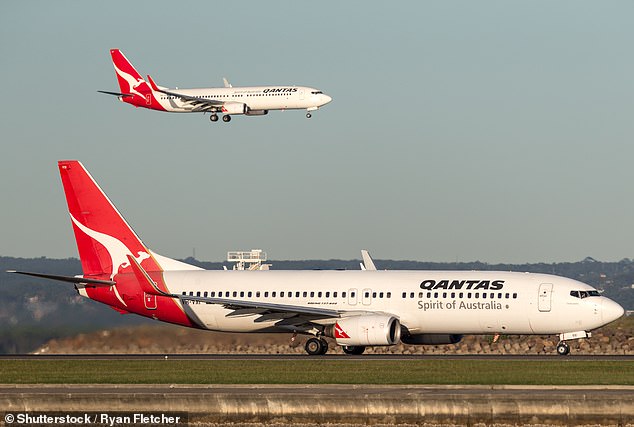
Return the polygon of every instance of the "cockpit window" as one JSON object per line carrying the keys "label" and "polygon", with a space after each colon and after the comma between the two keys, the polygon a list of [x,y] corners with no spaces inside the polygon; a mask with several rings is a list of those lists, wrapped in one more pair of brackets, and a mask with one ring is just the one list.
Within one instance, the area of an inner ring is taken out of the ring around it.
{"label": "cockpit window", "polygon": [[589,291],[570,291],[570,295],[576,298],[584,299],[584,298],[596,296],[600,296],[599,292],[596,290],[593,290]]}
{"label": "cockpit window", "polygon": [[311,91],[311,94],[321,94],[324,92],[320,91]]}

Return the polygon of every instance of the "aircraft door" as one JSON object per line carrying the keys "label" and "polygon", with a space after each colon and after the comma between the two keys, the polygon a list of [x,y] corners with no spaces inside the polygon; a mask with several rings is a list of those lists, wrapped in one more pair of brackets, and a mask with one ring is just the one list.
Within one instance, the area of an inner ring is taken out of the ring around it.
{"label": "aircraft door", "polygon": [[145,95],[146,101],[146,105],[150,106],[151,104],[151,94],[147,94]]}
{"label": "aircraft door", "polygon": [[357,304],[357,289],[349,289],[348,294],[348,304],[353,306]]}
{"label": "aircraft door", "polygon": [[299,98],[300,100],[304,100],[304,92],[305,91],[301,90],[299,92]]}
{"label": "aircraft door", "polygon": [[144,304],[146,309],[151,310],[156,310],[157,306],[157,299],[156,295],[152,295],[150,294],[144,293]]}
{"label": "aircraft door", "polygon": [[367,288],[363,290],[362,297],[362,304],[367,306],[371,304],[372,296],[372,290]]}
{"label": "aircraft door", "polygon": [[553,285],[548,283],[544,283],[539,286],[538,305],[538,310],[541,312],[551,312],[552,296],[552,291]]}

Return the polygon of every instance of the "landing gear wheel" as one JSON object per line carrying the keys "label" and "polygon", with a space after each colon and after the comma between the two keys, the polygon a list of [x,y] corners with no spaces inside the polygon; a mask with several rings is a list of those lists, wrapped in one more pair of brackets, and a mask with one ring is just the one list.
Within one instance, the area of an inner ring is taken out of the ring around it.
{"label": "landing gear wheel", "polygon": [[[305,347],[305,351],[310,355],[322,355],[327,351],[328,347],[327,343],[323,340],[315,338],[311,338],[306,342]],[[325,347],[325,352],[324,350]]]}
{"label": "landing gear wheel", "polygon": [[210,117],[210,120],[213,122],[217,122],[218,120],[218,116],[216,114],[212,114]]}
{"label": "landing gear wheel", "polygon": [[322,347],[320,354],[321,355],[322,355],[326,354],[329,348],[328,342],[326,340],[322,339],[320,339],[320,340]]}
{"label": "landing gear wheel", "polygon": [[310,119],[312,116],[313,115],[309,112],[306,114],[306,118]]}
{"label": "landing gear wheel", "polygon": [[570,352],[570,348],[566,342],[563,341],[559,343],[558,344],[556,348],[558,354],[564,356],[569,354]]}
{"label": "landing gear wheel", "polygon": [[230,122],[231,120],[231,116],[229,115],[223,115],[222,120],[225,122]]}
{"label": "landing gear wheel", "polygon": [[343,346],[342,348],[345,354],[352,355],[360,355],[364,353],[366,347],[364,346]]}

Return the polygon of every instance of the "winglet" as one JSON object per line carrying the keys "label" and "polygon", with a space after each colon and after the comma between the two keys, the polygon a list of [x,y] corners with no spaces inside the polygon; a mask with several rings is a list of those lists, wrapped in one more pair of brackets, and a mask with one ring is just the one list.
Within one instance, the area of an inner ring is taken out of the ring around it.
{"label": "winglet", "polygon": [[156,283],[152,280],[148,273],[144,270],[134,257],[128,254],[127,257],[130,263],[132,269],[138,281],[140,286],[144,293],[151,295],[167,296],[172,297],[172,295],[163,291],[157,287]]}
{"label": "winglet", "polygon": [[232,86],[228,81],[227,79],[223,77],[223,81],[225,89],[226,88],[232,88]]}
{"label": "winglet", "polygon": [[156,91],[160,91],[160,90],[153,80],[149,74],[148,73],[147,77],[149,84],[152,90]]}
{"label": "winglet", "polygon": [[365,268],[363,269],[371,271],[377,270],[375,265],[368,251],[366,250],[362,250],[361,253],[362,253],[363,263]]}

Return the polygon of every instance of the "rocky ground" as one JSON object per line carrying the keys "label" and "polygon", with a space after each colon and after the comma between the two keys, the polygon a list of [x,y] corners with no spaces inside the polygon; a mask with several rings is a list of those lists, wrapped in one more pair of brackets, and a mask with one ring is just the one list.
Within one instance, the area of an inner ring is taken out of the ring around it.
{"label": "rocky ground", "polygon": [[[34,352],[38,354],[61,354],[144,353],[148,354],[177,353],[275,354],[304,353],[303,347],[306,337],[298,336],[295,345],[291,345],[291,334],[239,334],[204,331],[168,325],[157,325],[107,330],[74,336],[69,338],[51,340]],[[366,353],[422,354],[555,354],[555,347],[558,340],[557,336],[503,336],[494,344],[492,336],[466,336],[460,343],[453,345],[423,346],[415,346],[400,344],[395,346],[367,348]],[[634,354],[634,317],[628,317],[593,332],[592,338],[570,341],[571,354]],[[344,353],[330,339],[330,353]]]}

